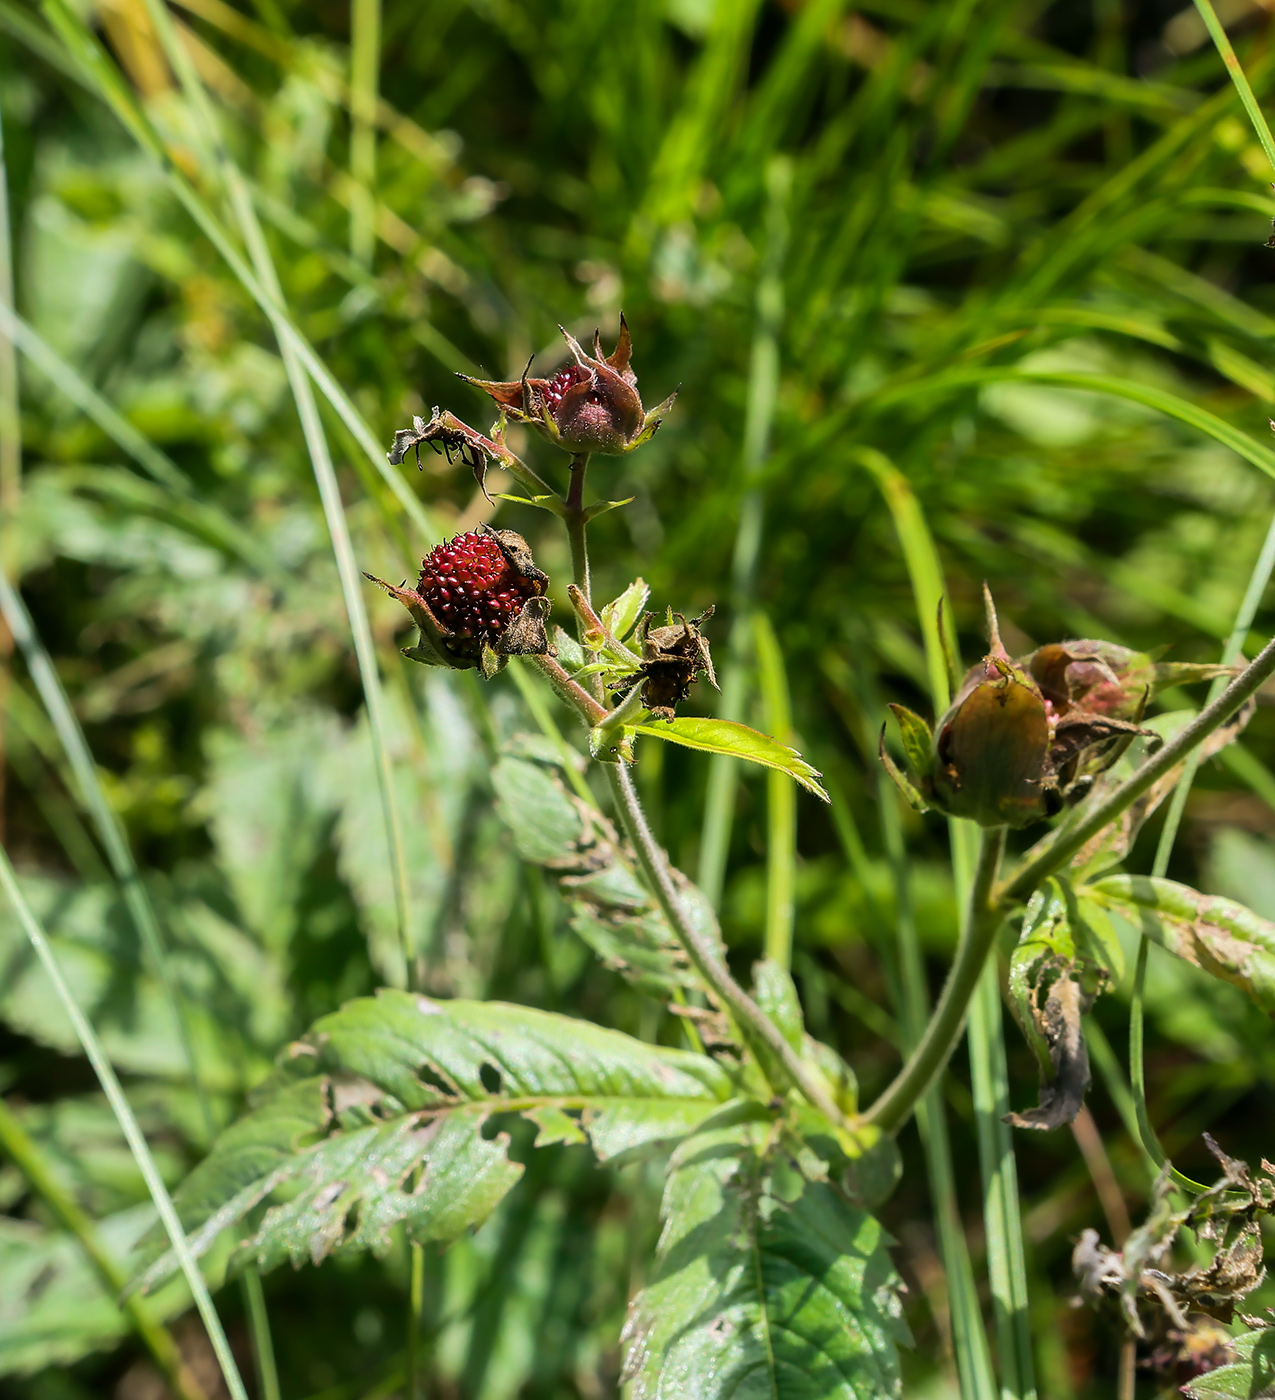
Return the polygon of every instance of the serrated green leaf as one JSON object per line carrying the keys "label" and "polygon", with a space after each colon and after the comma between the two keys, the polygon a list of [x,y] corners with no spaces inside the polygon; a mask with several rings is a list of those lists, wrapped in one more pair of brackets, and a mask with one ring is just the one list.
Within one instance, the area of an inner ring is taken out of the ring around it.
{"label": "serrated green leaf", "polygon": [[625,1331],[626,1371],[635,1400],[682,1396],[703,1400],[768,1400],[777,1396],[824,1400],[880,1400],[900,1394],[897,1346],[908,1339],[897,1294],[898,1283],[881,1226],[827,1182],[807,1180],[783,1152],[765,1150],[772,1136],[769,1124],[749,1122],[708,1128],[685,1141],[675,1154],[663,1204],[664,1226],[652,1282],[634,1299]]}
{"label": "serrated green leaf", "polygon": [[740,723],[716,719],[678,716],[669,722],[635,725],[635,733],[706,752],[743,759],[787,774],[809,791],[826,802],[830,800],[818,780],[821,775],[794,750],[771,737]]}
{"label": "serrated green leaf", "polygon": [[1190,963],[1244,990],[1264,1012],[1275,1017],[1275,925],[1233,900],[1203,894],[1168,879],[1113,874],[1087,887],[1092,897],[1124,917],[1150,939]]}
{"label": "serrated green leaf", "polygon": [[616,599],[604,606],[601,612],[602,620],[612,635],[619,641],[623,641],[635,626],[645,607],[650,594],[650,587],[640,576],[630,584]]}
{"label": "serrated green leaf", "polygon": [[[202,1255],[226,1229],[251,1216],[245,1236],[233,1251],[231,1266],[318,1262],[330,1254],[387,1249],[393,1226],[404,1225],[411,1240],[448,1243],[487,1217],[520,1176],[523,1168],[506,1157],[507,1136],[483,1131],[492,1114],[528,1112],[552,1141],[569,1140],[562,1117],[576,1118],[581,1133],[603,1159],[687,1134],[734,1091],[728,1075],[707,1056],[653,1046],[585,1022],[503,1003],[441,1002],[402,992],[384,991],[376,997],[357,1000],[317,1022],[304,1040],[292,1045],[246,1115],[228,1129],[175,1196],[195,1254]],[[139,1286],[152,1287],[173,1272],[172,1253],[165,1253],[144,1273]]]}
{"label": "serrated green leaf", "polygon": [[1187,1383],[1181,1390],[1192,1400],[1268,1400],[1275,1392],[1275,1329],[1261,1329],[1244,1333],[1231,1339],[1231,1346],[1236,1355],[1235,1362],[1211,1371]]}

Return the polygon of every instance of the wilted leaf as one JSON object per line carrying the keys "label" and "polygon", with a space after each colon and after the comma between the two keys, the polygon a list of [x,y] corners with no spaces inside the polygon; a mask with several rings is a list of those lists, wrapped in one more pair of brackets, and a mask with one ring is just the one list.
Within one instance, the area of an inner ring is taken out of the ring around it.
{"label": "wilted leaf", "polygon": [[676,717],[672,721],[634,726],[636,733],[702,751],[739,758],[786,773],[806,789],[825,801],[830,799],[817,780],[821,775],[794,750],[765,734],[733,721],[693,717]]}
{"label": "wilted leaf", "polygon": [[[432,1000],[389,990],[374,998],[356,1000],[317,1022],[305,1039],[291,1046],[245,1116],[227,1130],[177,1193],[177,1204],[197,1255],[206,1251],[223,1231],[251,1214],[247,1234],[231,1256],[233,1265],[318,1262],[331,1253],[387,1248],[392,1227],[403,1224],[412,1240],[449,1242],[487,1217],[523,1171],[506,1157],[506,1135],[486,1136],[487,1119],[501,1112],[528,1112],[552,1141],[568,1140],[561,1114],[574,1119],[599,1156],[605,1158],[688,1133],[732,1093],[726,1072],[705,1056],[649,1045],[584,1022],[508,1004]],[[149,1288],[176,1268],[169,1251],[142,1278]]]}
{"label": "wilted leaf", "polygon": [[827,1182],[806,1180],[782,1150],[767,1151],[770,1127],[757,1122],[707,1128],[683,1143],[675,1154],[663,1204],[664,1225],[653,1279],[633,1301],[625,1330],[626,1370],[635,1400],[677,1396],[706,1400],[739,1400],[779,1396],[826,1400],[875,1400],[900,1394],[897,1346],[908,1339],[896,1291],[898,1280],[885,1248],[889,1241],[878,1223]]}
{"label": "wilted leaf", "polygon": [[1090,1079],[1088,1059],[1081,1023],[1094,994],[1083,987],[1084,976],[1077,950],[1069,903],[1061,891],[1051,886],[1050,893],[1039,892],[1029,907],[1023,934],[1011,957],[1009,979],[1011,1007],[1037,1060],[1041,1082],[1039,1106],[1023,1114],[1006,1114],[1006,1121],[1016,1128],[1050,1130],[1071,1122],[1081,1108]]}
{"label": "wilted leaf", "polygon": [[1269,1015],[1275,1015],[1275,925],[1235,901],[1208,895],[1169,880],[1143,876],[1112,875],[1087,886],[1091,895],[1133,923],[1145,936],[1186,961],[1244,990]]}

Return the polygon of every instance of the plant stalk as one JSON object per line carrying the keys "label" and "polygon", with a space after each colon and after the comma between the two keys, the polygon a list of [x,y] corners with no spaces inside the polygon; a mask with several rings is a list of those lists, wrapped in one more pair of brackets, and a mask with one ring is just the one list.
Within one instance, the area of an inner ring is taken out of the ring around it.
{"label": "plant stalk", "polygon": [[584,484],[589,460],[589,453],[576,453],[571,458],[569,490],[564,504],[564,515],[571,551],[573,580],[586,602],[591,606],[591,581],[586,539],[587,517],[583,503]]}
{"label": "plant stalk", "polygon": [[935,1012],[917,1046],[895,1080],[863,1116],[863,1120],[890,1132],[897,1131],[950,1057],[960,1037],[968,1007],[1002,918],[1001,907],[991,898],[1005,846],[1006,827],[985,828],[970,894],[961,942]]}
{"label": "plant stalk", "polygon": [[761,1049],[766,1064],[776,1064],[789,1083],[774,1086],[779,1090],[793,1086],[835,1125],[844,1126],[847,1120],[830,1095],[759,1006],[735,980],[713,946],[688,919],[670,874],[667,858],[653,837],[627,768],[619,764],[609,764],[605,767],[620,819],[635,852],[640,867],[674,935],[701,976],[733,1018],[745,1040]]}

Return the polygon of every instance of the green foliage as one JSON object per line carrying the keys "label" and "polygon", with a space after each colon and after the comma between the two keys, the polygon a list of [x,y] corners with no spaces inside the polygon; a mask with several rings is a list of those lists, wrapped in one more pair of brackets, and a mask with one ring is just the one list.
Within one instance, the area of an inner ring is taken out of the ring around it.
{"label": "green foliage", "polygon": [[[721,917],[676,874],[699,928],[738,971],[758,958],[767,922],[793,929],[795,981],[763,970],[755,991],[847,1110],[873,1102],[911,1033],[905,985],[938,991],[957,928],[943,824],[901,809],[879,779],[876,743],[888,700],[934,711],[946,636],[967,661],[982,653],[980,583],[996,591],[1012,646],[1095,635],[1188,664],[1215,662],[1270,515],[1268,173],[1215,55],[1145,6],[636,4],[618,25],[607,6],[384,3],[373,178],[353,158],[347,11],[271,3],[172,10],[277,265],[290,323],[271,325],[220,173],[144,5],[1,7],[0,107],[20,320],[21,478],[0,449],[0,553],[55,661],[156,908],[221,1144],[213,1150],[159,976],[126,916],[59,743],[20,658],[3,659],[4,836],[82,1004],[100,1030],[169,1181],[205,1171],[242,1132],[246,1190],[269,1162],[294,1173],[243,1212],[239,1262],[374,1240],[388,1251],[265,1280],[286,1396],[402,1388],[405,1219],[428,1234],[436,1205],[379,1181],[428,1155],[402,1126],[414,1113],[471,1126],[430,1140],[488,1168],[446,1226],[481,1213],[527,1163],[479,1233],[427,1251],[422,1338],[433,1388],[488,1400],[616,1392],[619,1318],[631,1289],[717,1275],[648,1267],[661,1164],[582,1170],[575,1109],[536,1108],[541,1149],[524,1153],[517,1120],[473,1130],[487,1086],[443,1111],[289,1100],[334,1071],[288,1060],[246,1109],[280,1046],[341,1004],[417,977],[430,1001],[587,1018],[661,1058],[692,1026],[750,1090],[757,1084],[609,819],[594,808],[579,735],[524,737],[542,718],[502,676],[486,686],[400,664],[392,616],[366,600],[387,696],[370,725],[329,538],[343,503],[356,563],[397,582],[438,538],[490,517],[468,468],[431,455],[387,469],[392,433],[438,401],[486,427],[491,405],[450,376],[553,372],[554,325],[611,336],[623,305],[646,400],[682,388],[661,433],[638,454],[593,465],[589,511],[599,617],[623,645],[650,597],[690,614],[716,602],[711,641],[726,696],[699,685],[673,726],[648,725],[634,770],[659,844],[694,870],[707,756],[743,748],[814,791],[827,772],[833,813],[789,789],[790,823],[751,762],[716,799],[724,824]],[[1167,889],[1139,886],[1172,774],[1069,872],[1083,919],[1014,955],[1038,1010],[1049,1003],[1042,956],[1110,986],[1088,1014],[1117,1044],[1125,1033],[1126,917],[1198,963],[1152,954],[1147,986],[1150,1111],[1176,1161],[1210,1124],[1237,1155],[1270,1156],[1264,1102],[1275,1061],[1260,991],[1265,924],[1181,892],[1199,886],[1274,919],[1269,714],[1258,711],[1243,741],[1203,768]],[[141,1183],[7,909],[0,909],[0,1090],[105,1236],[143,1211]],[[65,1233],[13,1167],[3,1168],[2,1370],[19,1400],[111,1394],[139,1352]],[[796,1316],[809,1339],[843,1306],[869,1319],[893,1314],[829,1265],[808,1297],[777,1272],[760,1291],[724,1229],[732,1219],[816,1262],[853,1237],[887,1281],[883,1236],[827,1183],[802,1177],[747,1124],[704,1170],[705,1242],[740,1288],[741,1346],[765,1317]],[[972,1170],[932,1197],[911,1131],[854,1161],[843,1184],[894,1232],[918,1349],[902,1358],[907,1393],[952,1387],[948,1317],[979,1319],[980,1299],[949,1257],[935,1270],[930,1221],[980,1240]],[[1042,1395],[1102,1389],[1116,1366],[1108,1323],[1069,1309],[1071,1240],[1099,1217],[1084,1163],[1064,1133],[1035,1136],[1019,1164]],[[570,620],[568,552],[554,514],[520,505],[489,463],[497,523],[525,531],[551,579],[556,621]],[[761,609],[779,639],[802,760],[767,717],[748,622]],[[1105,1074],[1088,1093],[1117,1187],[1133,1203],[1147,1183]],[[894,1362],[844,1359],[785,1373],[785,1393],[889,1390]],[[401,816],[408,915],[403,939],[373,744],[382,742]],[[320,368],[321,422],[301,432],[279,341]],[[1231,28],[1260,102],[1269,103],[1275,69],[1257,11]],[[961,1054],[947,1092],[956,1161],[975,1161]],[[1014,1040],[1005,1070],[1017,1103],[1044,1062]],[[339,488],[321,508],[310,452],[325,437]],[[566,465],[510,437],[558,490]],[[88,16],[102,61],[86,70],[74,15]],[[590,680],[580,644],[558,631],[559,660]],[[140,145],[102,99],[150,123]],[[323,1182],[348,1187],[302,1223]],[[1174,707],[1149,721],[1166,734],[1190,717]],[[1147,752],[1140,739],[1096,795]],[[688,1332],[700,1359],[723,1339]]]}
{"label": "green foliage", "polygon": [[[204,1254],[224,1232],[253,1212],[252,1224],[231,1255],[230,1268],[253,1262],[266,1271],[284,1263],[319,1262],[334,1252],[388,1251],[392,1227],[404,1225],[412,1241],[449,1243],[486,1218],[520,1177],[521,1167],[507,1157],[508,1136],[485,1131],[492,1114],[521,1113],[538,1126],[538,1143],[588,1142],[602,1160],[687,1134],[733,1092],[728,1076],[706,1057],[647,1045],[588,1023],[501,1003],[437,1002],[420,995],[383,991],[377,998],[356,1001],[317,1022],[307,1037],[288,1047],[275,1074],[255,1093],[252,1110],[225,1132],[175,1197],[196,1254]],[[164,1280],[177,1265],[167,1253],[141,1278],[145,1288]]]}
{"label": "green foliage", "polygon": [[688,1139],[674,1154],[663,1206],[664,1227],[652,1279],[634,1301],[626,1328],[627,1372],[641,1400],[665,1394],[673,1386],[709,1400],[729,1396],[859,1397],[899,1395],[897,1345],[909,1339],[896,1294],[898,1279],[885,1248],[889,1242],[876,1220],[849,1205],[830,1182],[809,1179],[775,1142],[766,1124],[748,1122],[708,1127]]}
{"label": "green foliage", "polygon": [[736,722],[684,716],[677,716],[671,721],[633,726],[636,733],[707,753],[740,758],[789,775],[807,790],[826,801],[828,796],[817,780],[821,775],[794,750],[771,737]]}

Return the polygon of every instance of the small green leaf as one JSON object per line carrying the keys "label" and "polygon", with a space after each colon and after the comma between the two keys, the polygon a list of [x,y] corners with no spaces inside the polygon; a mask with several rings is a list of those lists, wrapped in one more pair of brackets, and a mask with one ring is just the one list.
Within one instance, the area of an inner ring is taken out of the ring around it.
{"label": "small green leaf", "polygon": [[1112,875],[1096,882],[1087,889],[1097,901],[1124,917],[1150,939],[1190,963],[1243,989],[1266,1014],[1275,1016],[1275,925],[1235,901],[1199,893],[1190,887],[1165,879],[1144,876]]}
{"label": "small green leaf", "polygon": [[898,1282],[880,1225],[827,1182],[807,1180],[787,1153],[771,1147],[771,1124],[747,1122],[708,1127],[683,1143],[674,1156],[663,1204],[664,1226],[652,1281],[633,1301],[625,1328],[626,1372],[635,1400],[680,1396],[717,1400],[786,1396],[823,1400],[883,1400],[900,1395],[898,1345],[909,1340],[897,1294]]}
{"label": "small green leaf", "polygon": [[1230,1344],[1237,1358],[1233,1363],[1210,1371],[1182,1387],[1184,1393],[1192,1400],[1266,1400],[1275,1393],[1275,1329],[1259,1329],[1232,1337]]}
{"label": "small green leaf", "polygon": [[584,516],[587,523],[612,510],[631,504],[635,497],[630,497],[618,501],[606,500],[597,501],[585,509]]}
{"label": "small green leaf", "polygon": [[821,775],[794,750],[772,738],[742,724],[726,720],[692,717],[677,717],[671,721],[634,726],[637,733],[701,751],[744,759],[787,774],[809,791],[826,802],[830,800],[818,780]]}
{"label": "small green leaf", "polygon": [[630,584],[615,600],[603,607],[601,614],[602,621],[617,640],[623,641],[636,624],[646,606],[650,593],[650,586],[640,577]]}
{"label": "small green leaf", "polygon": [[[724,1070],[706,1056],[654,1046],[582,1021],[503,1003],[437,1000],[385,990],[376,997],[356,1000],[317,1022],[304,1040],[289,1047],[271,1079],[255,1094],[253,1109],[224,1132],[174,1197],[196,1256],[204,1254],[225,1230],[249,1218],[230,1266],[316,1263],[332,1253],[388,1249],[393,1228],[402,1224],[413,1241],[448,1243],[487,1217],[521,1175],[522,1167],[506,1158],[507,1136],[483,1132],[489,1117],[502,1112],[529,1113],[545,1141],[588,1141],[603,1159],[685,1135],[717,1111],[735,1088]],[[169,1250],[145,1272],[139,1286],[153,1287],[177,1267]]]}
{"label": "small green leaf", "polygon": [[510,493],[499,492],[494,494],[496,499],[504,500],[514,503],[543,509],[561,518],[565,515],[562,499],[556,495],[537,495],[528,497]]}
{"label": "small green leaf", "polygon": [[898,723],[904,751],[912,772],[918,778],[923,777],[929,772],[933,761],[933,736],[929,725],[918,715],[901,705],[891,703],[888,707],[894,715]]}

